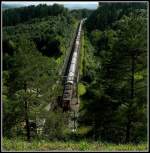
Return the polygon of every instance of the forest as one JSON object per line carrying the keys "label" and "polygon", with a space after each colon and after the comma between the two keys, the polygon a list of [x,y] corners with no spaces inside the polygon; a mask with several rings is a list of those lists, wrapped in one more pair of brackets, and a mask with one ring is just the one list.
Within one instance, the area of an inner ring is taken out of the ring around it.
{"label": "forest", "polygon": [[[147,21],[147,3],[127,3],[99,2],[99,7],[95,10],[82,9],[76,10],[69,10],[62,5],[57,4],[51,5],[41,4],[36,6],[32,5],[27,7],[18,8],[3,10],[2,45],[2,125],[3,147],[6,150],[18,150],[29,149],[33,150],[38,148],[45,151],[48,150],[64,150],[68,149],[75,150],[102,150],[110,151],[114,149],[127,150],[147,150],[148,128],[147,88],[148,88],[147,82],[148,78],[147,69],[148,58],[147,43],[148,36],[147,31],[148,26]],[[63,78],[60,74],[64,71],[66,59],[68,58],[79,22],[82,18],[86,18],[83,28],[80,49],[79,77],[78,88],[78,94],[80,101],[78,116],[73,119],[77,121],[77,130],[73,133],[68,126],[68,122],[69,112],[63,112],[58,106],[57,102],[63,91],[63,85],[59,83]],[[26,143],[25,147],[23,143],[31,142],[30,146]],[[116,145],[116,148],[111,147],[112,144]],[[121,148],[117,148],[119,144]]]}

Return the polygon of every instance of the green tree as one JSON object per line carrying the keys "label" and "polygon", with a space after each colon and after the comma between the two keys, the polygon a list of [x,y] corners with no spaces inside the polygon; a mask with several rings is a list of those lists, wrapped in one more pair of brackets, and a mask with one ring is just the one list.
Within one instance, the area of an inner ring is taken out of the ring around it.
{"label": "green tree", "polygon": [[[146,23],[147,25],[146,15],[146,11],[141,9],[142,10],[137,10],[136,7],[140,7],[135,5],[135,9],[130,10],[127,15],[125,15],[118,19],[113,21],[115,23],[111,24],[106,23],[111,27],[105,27],[105,29],[100,36],[95,35],[92,33],[90,39],[96,50],[93,54],[97,57],[92,56],[93,59],[97,58],[100,62],[101,68],[91,68],[97,73],[94,73],[93,79],[88,86],[86,94],[82,97],[84,101],[84,108],[85,114],[80,118],[86,126],[93,123],[91,134],[96,134],[95,139],[99,137],[104,140],[116,142],[139,142],[146,139],[146,96],[146,77],[147,62],[146,58],[147,46]],[[98,14],[93,20],[96,20],[97,24],[100,22],[97,18]],[[92,31],[96,30],[98,28],[93,27]],[[84,77],[82,81],[86,81]],[[94,42],[95,38],[97,43]],[[90,71],[91,67],[87,70]],[[104,28],[100,28],[101,31]],[[105,21],[105,15],[104,18]]]}

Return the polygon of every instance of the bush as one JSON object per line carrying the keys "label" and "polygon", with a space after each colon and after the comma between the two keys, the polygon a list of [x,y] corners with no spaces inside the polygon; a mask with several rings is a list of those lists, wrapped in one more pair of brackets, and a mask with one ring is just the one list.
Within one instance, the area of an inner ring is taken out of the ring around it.
{"label": "bush", "polygon": [[65,114],[62,112],[57,111],[55,112],[50,112],[47,117],[46,119],[46,123],[45,127],[44,132],[47,138],[51,140],[58,140],[67,138],[67,133],[65,131],[67,128],[68,123],[66,122],[68,122],[67,119],[68,118],[67,114]]}

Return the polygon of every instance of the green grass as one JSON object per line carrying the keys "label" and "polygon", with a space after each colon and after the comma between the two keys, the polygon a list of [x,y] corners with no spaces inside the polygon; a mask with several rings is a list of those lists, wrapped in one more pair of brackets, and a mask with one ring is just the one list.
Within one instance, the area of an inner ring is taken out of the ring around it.
{"label": "green grass", "polygon": [[35,140],[30,143],[27,142],[20,139],[8,139],[4,138],[3,140],[3,144],[2,145],[3,151],[54,151],[58,150],[71,151],[146,151],[147,149],[148,148],[146,143],[136,145],[132,144],[118,144],[120,145],[106,143],[98,142],[90,142],[85,140],[79,141],[67,141],[69,142],[58,141],[52,142],[54,141],[47,141],[41,140],[39,141]]}
{"label": "green grass", "polygon": [[79,96],[81,96],[85,94],[86,90],[86,88],[84,84],[80,83],[78,85],[78,92]]}
{"label": "green grass", "polygon": [[84,48],[84,33],[82,33],[81,38],[81,43],[80,56],[80,62],[79,66],[80,65],[79,70],[81,77],[83,74],[83,66],[84,68],[83,63],[85,53]]}

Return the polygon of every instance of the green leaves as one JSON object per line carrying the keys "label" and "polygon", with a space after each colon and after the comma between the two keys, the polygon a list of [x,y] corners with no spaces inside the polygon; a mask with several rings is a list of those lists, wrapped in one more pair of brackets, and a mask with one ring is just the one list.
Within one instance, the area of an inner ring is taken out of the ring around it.
{"label": "green leaves", "polygon": [[[30,21],[31,19],[38,18],[42,18],[46,16],[57,16],[62,14],[65,15],[67,14],[67,9],[62,6],[64,5],[61,5],[55,4],[51,6],[50,4],[50,6],[43,4],[42,6],[41,4],[37,6],[31,5],[33,6],[24,7],[15,9],[11,9],[5,10],[3,12],[3,25],[6,26],[13,26],[19,23],[26,22]],[[15,18],[13,17],[14,15],[15,17]]]}
{"label": "green leaves", "polygon": [[[4,130],[6,131],[6,135],[11,135],[11,128],[16,128],[17,124],[21,125],[22,120],[26,118],[31,119],[35,121],[35,118],[39,118],[49,111],[45,112],[45,108],[48,104],[55,105],[56,98],[61,95],[63,89],[61,85],[55,82],[61,81],[60,73],[70,46],[70,42],[74,34],[76,29],[77,23],[76,19],[69,15],[66,9],[61,6],[57,4],[53,6],[40,5],[36,7],[33,6],[10,11],[4,13],[5,27],[3,29],[3,56],[4,70],[6,70],[4,73],[3,99],[4,103],[4,125],[5,123]],[[10,20],[11,14],[17,14],[17,18],[11,18]],[[16,25],[14,26],[6,26],[7,25]],[[18,18],[21,14],[22,18]],[[29,13],[30,17],[26,14]],[[33,17],[38,17],[36,19]],[[12,120],[14,122],[9,122]],[[7,20],[9,17],[9,21]]]}
{"label": "green leaves", "polygon": [[[146,113],[146,82],[147,58],[146,56],[147,52],[147,20],[146,9],[140,10],[143,6],[139,4],[123,3],[104,3],[87,19],[86,26],[88,31],[87,35],[90,40],[85,46],[87,57],[91,56],[90,60],[86,60],[85,66],[89,73],[94,71],[91,82],[87,81],[85,77],[81,80],[88,83],[87,91],[83,97],[83,109],[82,120],[87,126],[89,122],[95,122],[95,127],[93,124],[93,131],[89,132],[92,137],[92,132],[96,131],[96,135],[101,137],[103,140],[119,142],[124,142],[129,138],[133,142],[140,142],[139,138],[144,139],[146,138],[146,114],[140,115],[145,110]],[[98,61],[101,67],[100,69],[96,68]],[[92,68],[91,59],[96,64]],[[95,51],[90,48],[95,47]],[[145,132],[144,134],[142,131],[142,127]],[[89,44],[92,43],[92,47]],[[92,113],[94,117],[91,117]]]}
{"label": "green leaves", "polygon": [[79,96],[81,96],[85,94],[86,92],[86,87],[81,83],[79,83],[78,86],[78,92]]}

